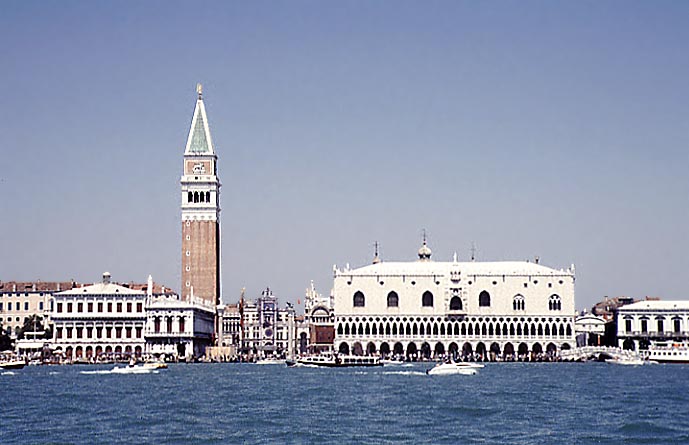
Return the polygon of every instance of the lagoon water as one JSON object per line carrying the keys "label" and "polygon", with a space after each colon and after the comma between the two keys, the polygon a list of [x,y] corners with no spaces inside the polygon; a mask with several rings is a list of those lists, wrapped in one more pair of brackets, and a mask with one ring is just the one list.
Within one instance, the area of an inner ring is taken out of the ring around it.
{"label": "lagoon water", "polygon": [[0,444],[142,443],[192,444],[275,443],[348,443],[549,444],[689,444],[689,365],[659,365],[631,367],[594,363],[530,364],[488,364],[475,376],[426,376],[427,363],[379,368],[322,369],[243,364],[176,364],[152,374],[110,374],[111,366],[52,366],[28,367],[14,372],[0,371]]}

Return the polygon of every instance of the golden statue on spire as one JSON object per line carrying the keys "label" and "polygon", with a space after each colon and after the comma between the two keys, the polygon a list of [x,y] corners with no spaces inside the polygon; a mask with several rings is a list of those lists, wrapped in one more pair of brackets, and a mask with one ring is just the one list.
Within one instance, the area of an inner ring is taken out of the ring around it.
{"label": "golden statue on spire", "polygon": [[201,83],[197,83],[196,87],[196,91],[200,100],[202,97],[202,85]]}

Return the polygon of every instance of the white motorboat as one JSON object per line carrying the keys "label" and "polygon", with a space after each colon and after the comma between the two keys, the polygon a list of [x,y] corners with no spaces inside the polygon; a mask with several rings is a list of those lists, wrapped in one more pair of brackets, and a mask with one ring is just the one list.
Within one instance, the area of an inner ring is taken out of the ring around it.
{"label": "white motorboat", "polygon": [[303,366],[334,367],[361,367],[382,366],[381,360],[377,357],[369,356],[339,355],[312,355],[298,358],[297,360],[288,361],[287,366]]}
{"label": "white motorboat", "polygon": [[382,359],[381,362],[384,366],[400,366],[405,364],[406,363],[402,360],[388,359]]}
{"label": "white motorboat", "polygon": [[117,367],[113,368],[110,372],[116,374],[143,374],[152,372],[155,369],[144,365],[134,365],[136,366]]}
{"label": "white motorboat", "polygon": [[438,364],[425,372],[429,375],[473,375],[477,373],[479,369],[483,368],[484,365],[474,363],[462,362],[447,362]]}
{"label": "white motorboat", "polygon": [[12,370],[21,369],[26,365],[26,361],[22,359],[12,359],[2,362],[0,362],[0,369],[8,370]]}
{"label": "white motorboat", "polygon": [[646,364],[644,359],[637,357],[622,357],[620,358],[609,359],[604,362],[614,364],[620,365],[635,366]]}
{"label": "white motorboat", "polygon": [[168,365],[164,362],[160,361],[153,361],[149,362],[145,362],[142,366],[145,368],[151,369],[152,370],[167,369]]}
{"label": "white motorboat", "polygon": [[284,359],[280,359],[272,357],[267,358],[261,359],[256,361],[255,364],[260,365],[285,365],[286,361]]}

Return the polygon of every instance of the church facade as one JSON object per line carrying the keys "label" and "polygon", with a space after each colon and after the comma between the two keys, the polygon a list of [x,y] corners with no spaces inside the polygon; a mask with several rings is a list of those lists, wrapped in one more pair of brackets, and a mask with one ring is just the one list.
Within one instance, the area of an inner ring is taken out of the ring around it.
{"label": "church facade", "polygon": [[481,360],[512,359],[532,359],[556,354],[558,350],[575,347],[574,327],[575,309],[574,289],[575,267],[557,270],[533,262],[460,262],[456,260],[445,262],[431,262],[431,251],[424,240],[416,262],[381,262],[376,255],[373,264],[355,269],[334,269],[335,348],[339,353],[376,354],[417,359],[443,356],[468,357]]}

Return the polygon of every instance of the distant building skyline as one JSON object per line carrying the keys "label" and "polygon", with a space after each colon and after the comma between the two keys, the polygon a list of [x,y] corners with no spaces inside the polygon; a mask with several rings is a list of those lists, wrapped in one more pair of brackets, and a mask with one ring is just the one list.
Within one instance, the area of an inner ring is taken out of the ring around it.
{"label": "distant building skyline", "polygon": [[180,159],[186,143],[194,84],[202,82],[223,184],[220,291],[225,304],[237,301],[242,287],[253,297],[269,286],[282,301],[297,302],[313,279],[319,292],[328,295],[333,284],[332,265],[358,267],[371,263],[376,241],[383,261],[413,261],[425,228],[435,260],[470,259],[472,242],[478,247],[477,260],[522,260],[539,256],[541,264],[560,270],[576,264],[576,309],[588,308],[606,296],[687,298],[684,272],[689,269],[688,204],[689,133],[685,116],[689,116],[688,4],[610,3],[434,3],[433,7],[409,2],[358,4],[281,3],[185,4],[63,2],[54,5],[30,1],[5,5],[0,20],[3,98],[0,116],[3,167],[0,173],[2,247],[0,273],[1,280],[96,282],[105,269],[121,280],[143,282],[150,275],[181,293],[182,274],[179,199]]}

